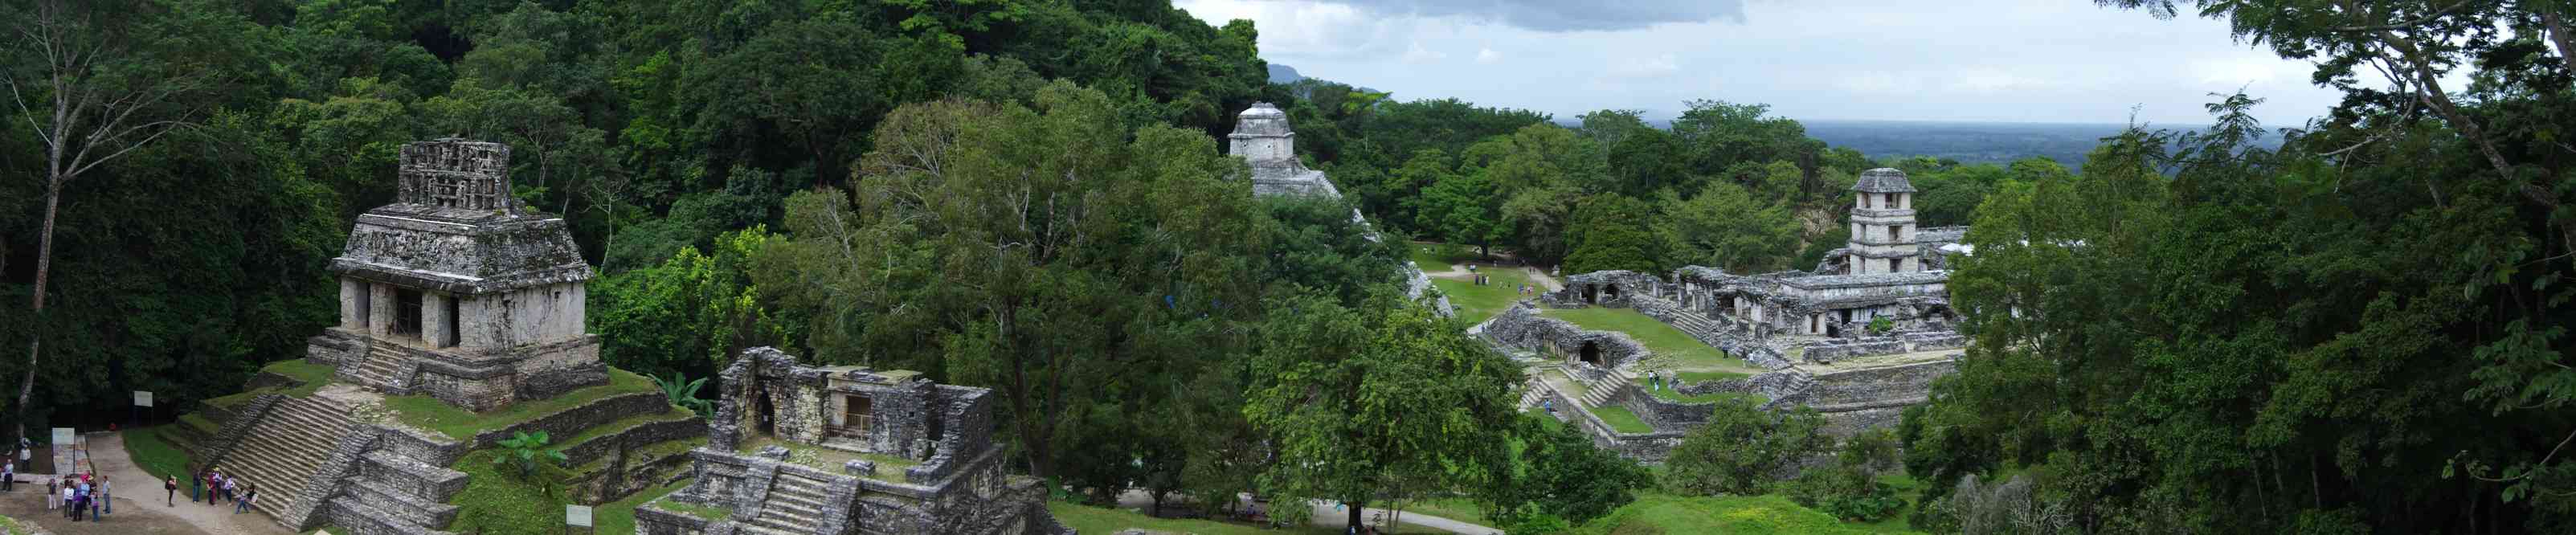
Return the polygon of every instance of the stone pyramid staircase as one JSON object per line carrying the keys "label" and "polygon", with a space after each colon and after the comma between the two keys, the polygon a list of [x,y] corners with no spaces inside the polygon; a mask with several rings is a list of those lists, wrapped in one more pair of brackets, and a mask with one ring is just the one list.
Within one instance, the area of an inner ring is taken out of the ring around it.
{"label": "stone pyramid staircase", "polygon": [[1623,389],[1633,387],[1634,377],[1627,372],[1618,370],[1612,370],[1588,379],[1576,374],[1569,374],[1569,377],[1585,386],[1585,392],[1577,402],[1586,408],[1606,406],[1616,399]]}
{"label": "stone pyramid staircase", "polygon": [[344,381],[367,385],[387,387],[398,389],[404,385],[395,384],[399,364],[403,359],[401,350],[389,344],[380,342],[369,344],[366,350],[355,355],[357,362],[345,363],[339,367],[338,377]]}
{"label": "stone pyramid staircase", "polygon": [[771,481],[771,485],[758,516],[740,524],[744,532],[768,535],[779,535],[820,533],[824,526],[824,512],[831,482],[806,476],[794,470],[779,470]]}
{"label": "stone pyramid staircase", "polygon": [[284,399],[269,411],[216,465],[229,477],[235,477],[259,489],[260,495],[253,508],[274,517],[285,518],[287,509],[302,492],[341,437],[351,432],[352,424],[347,407],[321,397]]}

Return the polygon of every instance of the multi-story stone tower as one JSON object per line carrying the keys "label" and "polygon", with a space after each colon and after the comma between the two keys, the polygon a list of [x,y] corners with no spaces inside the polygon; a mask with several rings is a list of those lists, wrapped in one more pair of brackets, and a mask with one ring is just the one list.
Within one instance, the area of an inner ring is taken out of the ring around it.
{"label": "multi-story stone tower", "polygon": [[1851,233],[1848,244],[1847,273],[1852,275],[1911,272],[1920,271],[1922,251],[1916,239],[1915,213],[1911,206],[1911,197],[1915,191],[1904,172],[1890,167],[1865,170],[1852,188],[1856,193],[1856,202],[1851,215]]}
{"label": "multi-story stone tower", "polygon": [[1339,196],[1338,191],[1322,172],[1305,168],[1294,152],[1294,133],[1284,112],[1269,103],[1256,103],[1239,114],[1236,129],[1229,136],[1229,154],[1245,158],[1253,169],[1254,192],[1258,195],[1300,194]]}
{"label": "multi-story stone tower", "polygon": [[338,379],[393,394],[425,394],[469,410],[486,411],[522,400],[547,398],[584,386],[606,384],[606,368],[597,358],[598,338],[585,332],[585,283],[593,274],[579,254],[562,218],[529,211],[514,201],[507,175],[509,151],[506,145],[450,138],[407,144],[401,151],[397,201],[359,215],[343,255],[333,260],[329,269],[341,275],[340,324],[309,340],[311,359],[335,365]]}

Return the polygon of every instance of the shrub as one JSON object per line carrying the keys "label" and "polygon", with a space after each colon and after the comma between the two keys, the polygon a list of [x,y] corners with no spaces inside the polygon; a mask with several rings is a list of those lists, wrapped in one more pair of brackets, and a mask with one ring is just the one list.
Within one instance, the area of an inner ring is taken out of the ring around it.
{"label": "shrub", "polygon": [[[1590,439],[1570,427],[1546,425],[1541,416],[1524,416],[1518,421],[1513,433],[1514,469],[1491,479],[1487,489],[1481,497],[1499,523],[1509,526],[1546,527],[1565,526],[1599,517],[1634,500],[1630,490],[1651,484],[1653,476],[1638,464],[1594,446]],[[1510,533],[1542,533],[1547,532],[1516,528]]]}
{"label": "shrub", "polygon": [[1882,316],[1872,319],[1866,326],[1866,330],[1873,335],[1882,335],[1894,329],[1893,321],[1886,317]]}
{"label": "shrub", "polygon": [[1872,522],[1893,516],[1904,508],[1905,502],[1893,489],[1878,480],[1878,476],[1896,465],[1896,437],[1884,429],[1861,433],[1845,443],[1832,466],[1808,470],[1789,484],[1787,492],[1793,500],[1844,520]]}
{"label": "shrub", "polygon": [[1717,402],[1707,424],[1689,433],[1668,458],[1664,485],[1676,493],[1695,495],[1737,494],[1754,495],[1766,492],[1780,473],[1805,454],[1825,448],[1831,439],[1817,432],[1824,426],[1822,417],[1806,406],[1787,411],[1763,412],[1750,400],[1730,399]]}

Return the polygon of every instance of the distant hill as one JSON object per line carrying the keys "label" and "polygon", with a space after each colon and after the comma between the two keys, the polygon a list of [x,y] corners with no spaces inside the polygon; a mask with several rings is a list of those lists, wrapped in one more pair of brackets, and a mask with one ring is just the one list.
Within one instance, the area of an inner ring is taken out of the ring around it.
{"label": "distant hill", "polygon": [[1801,121],[1810,136],[1834,146],[1853,148],[1873,158],[1922,156],[1953,159],[1963,163],[2004,163],[2032,156],[2049,157],[2070,168],[2078,168],[2086,155],[2104,138],[2116,135],[2126,127],[2116,124],[2007,123],[1888,121]]}
{"label": "distant hill", "polygon": [[1277,63],[1268,63],[1268,82],[1275,84],[1289,84],[1305,79],[1294,67]]}

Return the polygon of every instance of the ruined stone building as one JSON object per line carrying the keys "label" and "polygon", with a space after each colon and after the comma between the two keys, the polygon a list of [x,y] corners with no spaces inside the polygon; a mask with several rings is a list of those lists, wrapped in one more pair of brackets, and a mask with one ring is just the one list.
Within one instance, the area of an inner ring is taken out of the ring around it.
{"label": "ruined stone building", "polygon": [[937,384],[911,371],[806,366],[774,348],[749,349],[720,374],[723,390],[716,417],[709,421],[711,444],[691,452],[693,481],[689,487],[638,509],[639,532],[654,535],[725,533],[825,535],[939,533],[982,534],[1069,534],[1046,510],[1044,488],[1036,479],[1004,473],[1004,451],[991,440],[994,401],[988,389]]}
{"label": "ruined stone building", "polygon": [[[1762,396],[1766,408],[1806,405],[1826,414],[1830,432],[1846,436],[1866,428],[1892,426],[1903,407],[1924,401],[1932,379],[1954,371],[1957,352],[1965,343],[1947,294],[1949,257],[1967,250],[1955,244],[1966,228],[1920,228],[1911,203],[1915,191],[1901,170],[1883,168],[1866,171],[1853,187],[1850,243],[1829,253],[1813,271],[1738,274],[1692,265],[1663,276],[1623,270],[1569,275],[1563,289],[1542,295],[1538,301],[1558,308],[1601,307],[1631,308],[1768,372],[1741,379],[1684,385],[1684,394],[1732,392]],[[1523,306],[1497,316],[1479,331],[1504,349],[1550,358],[1532,380],[1523,405],[1586,409],[1556,413],[1594,435],[1597,442],[1635,458],[1657,461],[1689,429],[1704,421],[1713,409],[1708,402],[1684,403],[1649,394],[1635,385],[1652,355],[1623,334],[1588,331]],[[1625,407],[1655,428],[1651,433],[1621,433],[1587,412],[1605,406]]]}
{"label": "ruined stone building", "polygon": [[592,275],[560,217],[533,212],[511,199],[508,146],[450,138],[408,144],[401,149],[396,202],[371,209],[357,218],[344,252],[328,266],[340,276],[339,323],[310,338],[304,362],[333,370],[324,385],[264,371],[248,385],[256,395],[209,399],[195,415],[220,427],[179,426],[175,443],[208,466],[263,490],[254,508],[295,532],[328,525],[359,535],[440,534],[458,519],[458,506],[447,503],[465,490],[469,475],[451,467],[466,455],[519,431],[552,431],[556,437],[591,436],[580,444],[559,444],[575,464],[607,463],[568,485],[582,496],[613,499],[643,487],[668,459],[629,458],[636,445],[688,440],[705,429],[686,415],[612,430],[592,428],[634,416],[667,414],[675,410],[659,391],[606,395],[575,407],[459,438],[392,422],[381,405],[386,396],[420,395],[469,412],[485,412],[609,383],[610,371],[598,358],[599,338],[584,331],[585,283]]}
{"label": "ruined stone building", "polygon": [[[1229,154],[1244,158],[1252,169],[1251,180],[1256,196],[1315,196],[1338,199],[1342,196],[1324,172],[1306,168],[1294,151],[1294,133],[1286,113],[1269,103],[1257,102],[1239,114],[1236,128],[1229,136]],[[1433,287],[1430,278],[1409,260],[1405,265],[1408,296],[1419,299]],[[1431,304],[1443,315],[1455,314],[1447,296],[1438,296]],[[1353,207],[1352,220],[1364,226],[1369,225],[1363,214]],[[1367,238],[1376,242],[1380,237],[1371,229]]]}
{"label": "ruined stone building", "polygon": [[1245,158],[1253,170],[1252,181],[1256,195],[1315,195],[1340,198],[1338,190],[1323,172],[1306,168],[1294,152],[1294,134],[1286,114],[1270,103],[1256,103],[1239,114],[1236,128],[1229,136],[1229,154]]}

